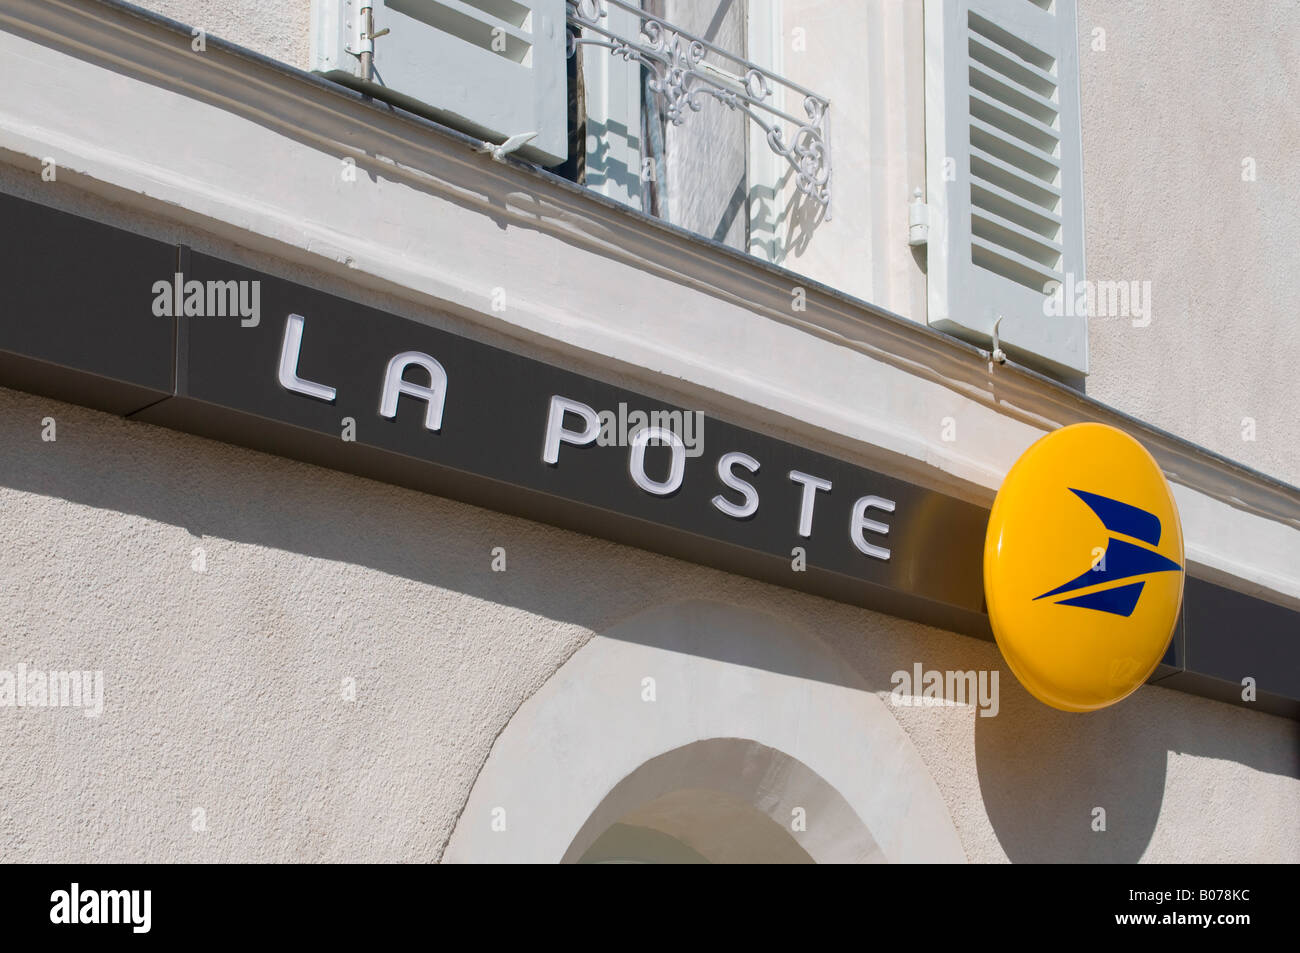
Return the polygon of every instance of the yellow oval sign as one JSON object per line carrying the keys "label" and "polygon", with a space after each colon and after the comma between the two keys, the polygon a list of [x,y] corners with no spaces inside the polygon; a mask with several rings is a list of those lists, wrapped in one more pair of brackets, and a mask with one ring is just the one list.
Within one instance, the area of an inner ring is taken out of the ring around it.
{"label": "yellow oval sign", "polygon": [[1040,439],[1023,454],[1005,478],[991,511],[984,553],[984,589],[993,632],[1010,669],[1031,694],[1048,705],[1067,711],[1088,711],[1108,706],[1126,697],[1150,676],[1168,648],[1182,601],[1185,551],[1174,497],[1155,460],[1141,444],[1122,431],[1097,423],[1067,426]]}

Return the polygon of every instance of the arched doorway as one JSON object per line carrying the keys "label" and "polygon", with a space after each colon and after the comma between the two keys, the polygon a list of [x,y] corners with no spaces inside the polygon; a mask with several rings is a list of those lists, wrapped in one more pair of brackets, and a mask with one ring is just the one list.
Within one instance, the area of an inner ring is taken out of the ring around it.
{"label": "arched doorway", "polygon": [[918,754],[879,696],[853,682],[846,666],[797,626],[751,609],[694,600],[649,610],[593,638],[524,703],[492,747],[443,858],[449,862],[801,862],[964,861],[964,853],[937,787]]}
{"label": "arched doorway", "polygon": [[645,862],[660,862],[656,851],[668,845],[660,838],[669,838],[705,863],[813,863],[814,859],[797,838],[807,832],[809,816],[822,828],[838,832],[834,842],[816,847],[822,861],[871,862],[885,859],[868,830],[840,793],[804,764],[785,753],[747,738],[712,738],[691,743],[648,760],[617,784],[592,813],[562,858],[566,863],[606,860],[617,850],[627,851],[640,846],[652,850]]}
{"label": "arched doorway", "polygon": [[812,858],[783,827],[740,798],[710,790],[688,789],[675,791],[637,807],[610,826],[577,858],[576,863],[758,863],[811,864]]}

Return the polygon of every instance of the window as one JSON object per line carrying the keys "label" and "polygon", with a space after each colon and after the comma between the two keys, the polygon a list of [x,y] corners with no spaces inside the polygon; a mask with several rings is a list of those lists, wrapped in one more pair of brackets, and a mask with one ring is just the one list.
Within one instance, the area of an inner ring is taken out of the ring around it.
{"label": "window", "polygon": [[828,101],[780,76],[781,0],[403,0],[313,0],[311,63],[319,73],[492,142],[525,141],[519,156],[554,168],[605,195],[704,236],[776,262],[784,260],[791,220],[806,221],[810,204],[824,215],[829,205]]}
{"label": "window", "polygon": [[589,0],[570,4],[570,26],[580,30],[587,128],[585,183],[598,191],[716,241],[779,262],[784,258],[784,227],[794,209],[810,199],[824,212],[828,203],[830,166],[826,137],[829,104],[823,98],[784,79],[780,73],[781,0],[640,0]]}

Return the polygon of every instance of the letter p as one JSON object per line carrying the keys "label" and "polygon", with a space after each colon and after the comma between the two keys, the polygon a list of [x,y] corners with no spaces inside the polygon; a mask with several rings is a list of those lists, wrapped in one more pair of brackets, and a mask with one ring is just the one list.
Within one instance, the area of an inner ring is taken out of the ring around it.
{"label": "letter p", "polygon": [[[551,399],[547,421],[543,453],[544,462],[551,465],[558,464],[559,447],[563,443],[578,446],[589,445],[594,442],[600,430],[599,417],[594,409],[583,403],[555,395]],[[579,431],[564,428],[564,418],[566,413],[575,414],[583,419],[583,428]]]}

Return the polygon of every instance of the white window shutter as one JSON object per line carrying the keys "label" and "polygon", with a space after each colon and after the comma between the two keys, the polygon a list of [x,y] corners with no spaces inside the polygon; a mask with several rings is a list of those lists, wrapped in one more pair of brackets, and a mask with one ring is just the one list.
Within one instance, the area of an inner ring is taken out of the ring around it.
{"label": "white window shutter", "polygon": [[[565,0],[371,0],[374,32],[390,31],[370,41],[363,35],[362,0],[312,0],[311,69],[481,138],[499,143],[516,134],[536,132],[537,136],[518,151],[521,156],[550,166],[565,161],[568,152]],[[373,74],[369,81],[363,79],[360,52],[367,43],[373,44]]]}
{"label": "white window shutter", "polygon": [[1087,373],[1087,315],[1046,292],[1059,284],[1070,290],[1085,280],[1079,90],[1075,0],[925,0],[927,200],[931,210],[928,254],[929,324],[979,343],[987,343],[1000,316],[999,339],[1014,358],[1069,378]]}

